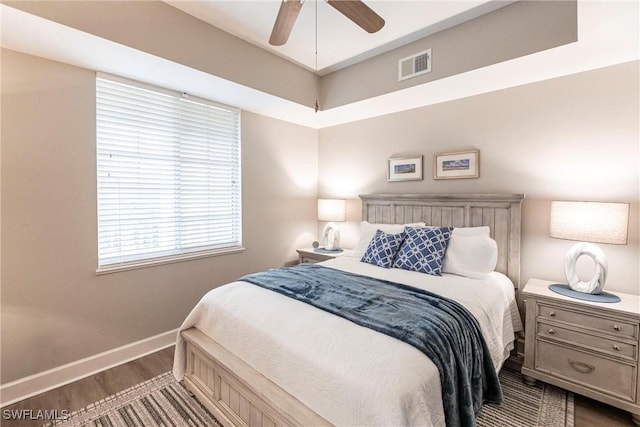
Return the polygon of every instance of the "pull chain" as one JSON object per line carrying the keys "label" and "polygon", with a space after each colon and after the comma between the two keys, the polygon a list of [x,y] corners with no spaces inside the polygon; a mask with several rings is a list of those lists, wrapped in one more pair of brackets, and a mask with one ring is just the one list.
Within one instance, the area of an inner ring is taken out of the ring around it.
{"label": "pull chain", "polygon": [[314,77],[315,89],[316,97],[314,105],[315,112],[317,113],[319,109],[318,96],[318,88],[319,84],[318,80],[318,21],[317,0],[314,1],[315,9],[315,72]]}

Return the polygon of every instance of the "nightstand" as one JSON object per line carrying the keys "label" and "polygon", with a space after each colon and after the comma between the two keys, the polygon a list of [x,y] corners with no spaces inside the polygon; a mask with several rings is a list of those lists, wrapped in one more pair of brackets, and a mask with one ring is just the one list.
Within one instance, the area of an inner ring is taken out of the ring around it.
{"label": "nightstand", "polygon": [[299,256],[299,263],[315,263],[332,259],[339,257],[345,254],[346,250],[339,252],[325,253],[315,252],[313,248],[309,248],[297,249]]}
{"label": "nightstand", "polygon": [[640,296],[615,292],[622,300],[616,303],[599,303],[580,300],[560,295],[548,289],[549,281],[530,279],[522,291],[523,297],[526,301],[525,356],[522,372],[526,382],[531,383],[540,380],[622,409],[631,413],[634,423],[640,425],[640,379],[638,365],[640,322]]}

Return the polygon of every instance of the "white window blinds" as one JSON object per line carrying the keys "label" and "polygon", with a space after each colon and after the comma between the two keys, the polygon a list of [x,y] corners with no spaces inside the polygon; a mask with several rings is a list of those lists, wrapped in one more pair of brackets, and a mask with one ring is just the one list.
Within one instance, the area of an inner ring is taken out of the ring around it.
{"label": "white window blinds", "polygon": [[204,251],[220,251],[238,249],[241,245],[240,121],[240,112],[232,108],[135,83],[118,81],[100,76],[96,79],[97,105],[98,247],[99,267],[166,257],[174,257]]}

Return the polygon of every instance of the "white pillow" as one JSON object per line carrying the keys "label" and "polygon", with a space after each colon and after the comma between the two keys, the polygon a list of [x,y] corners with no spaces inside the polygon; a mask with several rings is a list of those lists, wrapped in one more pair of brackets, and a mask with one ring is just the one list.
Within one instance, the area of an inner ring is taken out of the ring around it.
{"label": "white pillow", "polygon": [[490,236],[490,228],[487,226],[479,226],[477,227],[455,227],[453,231],[452,235],[459,236],[480,236],[484,235],[486,236]]}
{"label": "white pillow", "polygon": [[454,228],[443,262],[442,272],[454,274],[472,278],[481,279],[486,278],[488,273],[494,271],[497,261],[497,244],[489,235],[489,227],[474,227],[472,228]]}
{"label": "white pillow", "polygon": [[360,235],[358,243],[352,251],[347,255],[360,259],[364,254],[368,246],[378,229],[388,234],[394,234],[401,233],[404,229],[405,226],[425,226],[425,222],[405,224],[384,224],[370,223],[366,221],[362,221],[360,225]]}

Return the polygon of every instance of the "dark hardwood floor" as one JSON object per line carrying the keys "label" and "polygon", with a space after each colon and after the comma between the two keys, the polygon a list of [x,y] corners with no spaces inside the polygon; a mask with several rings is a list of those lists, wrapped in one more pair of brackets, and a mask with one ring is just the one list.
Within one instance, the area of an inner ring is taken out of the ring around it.
{"label": "dark hardwood floor", "polygon": [[602,427],[600,426],[612,427],[635,426],[629,413],[619,409],[591,399],[583,396],[575,395],[575,427]]}
{"label": "dark hardwood floor", "polygon": [[[89,377],[2,408],[3,415],[9,410],[56,410],[60,411],[65,410],[72,412],[172,369],[174,347],[166,349],[135,360]],[[581,396],[575,395],[575,427],[611,427],[634,426],[630,415],[624,411]],[[36,420],[8,420],[3,417],[0,421],[0,426],[23,427],[41,426],[44,422]]]}

